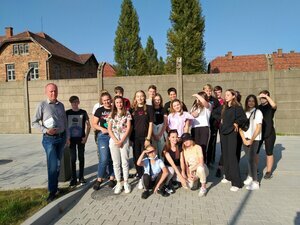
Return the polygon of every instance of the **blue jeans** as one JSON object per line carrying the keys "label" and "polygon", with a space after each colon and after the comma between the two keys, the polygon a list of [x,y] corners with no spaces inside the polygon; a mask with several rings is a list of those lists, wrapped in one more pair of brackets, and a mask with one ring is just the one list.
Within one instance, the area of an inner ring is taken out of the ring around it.
{"label": "blue jeans", "polygon": [[66,135],[64,134],[61,136],[53,136],[45,135],[44,133],[42,143],[46,153],[47,162],[48,180],[48,190],[51,194],[55,194],[57,192],[58,186],[58,179],[60,168],[61,160],[64,148],[66,141]]}
{"label": "blue jeans", "polygon": [[98,150],[100,158],[99,160],[98,169],[98,178],[104,178],[104,176],[107,166],[108,168],[108,175],[110,176],[114,176],[113,165],[111,157],[111,155],[109,147],[109,142],[110,138],[109,135],[105,134],[99,133],[97,138],[98,146]]}

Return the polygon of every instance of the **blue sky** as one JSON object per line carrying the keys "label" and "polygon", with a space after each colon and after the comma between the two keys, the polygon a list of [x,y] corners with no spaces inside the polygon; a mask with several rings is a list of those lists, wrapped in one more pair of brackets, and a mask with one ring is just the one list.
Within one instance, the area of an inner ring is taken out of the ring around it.
{"label": "blue sky", "polygon": [[[275,52],[280,47],[285,53],[291,50],[300,51],[300,0],[253,0],[249,1],[243,0],[201,0],[202,10],[206,22],[204,42],[206,42],[205,55],[208,62],[216,57],[225,55],[229,50],[235,55],[262,54]],[[15,0],[1,1],[0,14],[0,36],[5,34],[5,27],[10,26],[14,28],[14,34],[28,30],[35,33],[43,31],[78,54],[87,53],[94,53],[98,61],[105,61],[114,64],[114,54],[113,50],[115,34],[120,13],[122,0],[53,0],[49,1],[43,0],[29,0],[23,1]],[[139,17],[141,40],[144,48],[149,34],[154,39],[155,47],[158,51],[158,55],[166,58],[167,31],[171,26],[169,19],[171,8],[170,0],[133,0],[133,4]]]}

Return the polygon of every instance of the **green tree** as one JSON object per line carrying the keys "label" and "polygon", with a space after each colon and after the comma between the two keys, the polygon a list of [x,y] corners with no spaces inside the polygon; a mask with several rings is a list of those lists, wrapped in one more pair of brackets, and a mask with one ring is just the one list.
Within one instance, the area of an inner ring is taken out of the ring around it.
{"label": "green tree", "polygon": [[151,36],[149,36],[147,40],[146,48],[145,49],[145,53],[147,58],[148,68],[148,74],[153,75],[154,75],[158,74],[159,60],[158,62],[157,54],[157,50],[155,49],[154,42]]}
{"label": "green tree", "polygon": [[136,75],[144,75],[148,74],[149,69],[148,68],[147,57],[144,50],[142,49],[144,48],[139,48],[137,56],[136,73]]}
{"label": "green tree", "polygon": [[124,76],[132,75],[136,75],[136,70],[138,51],[141,47],[141,43],[139,35],[139,29],[140,31],[139,25],[138,16],[134,8],[131,0],[123,0],[121,8],[121,13],[119,18],[118,25],[116,32],[116,36],[114,42],[115,42],[114,46],[115,60],[117,64],[117,75],[126,75]]}
{"label": "green tree", "polygon": [[159,58],[158,67],[158,73],[159,75],[164,74],[165,63],[162,57]]}
{"label": "green tree", "polygon": [[168,31],[167,35],[168,39],[167,48],[167,57],[166,72],[174,73],[176,69],[176,57],[182,57],[182,68],[183,74],[190,74],[202,72],[206,72],[206,63],[204,55],[205,45],[203,38],[204,34],[205,26],[205,21],[202,15],[202,11],[201,6],[199,0],[188,0],[184,1],[180,0],[171,0],[171,5],[172,9],[170,17],[172,28]]}

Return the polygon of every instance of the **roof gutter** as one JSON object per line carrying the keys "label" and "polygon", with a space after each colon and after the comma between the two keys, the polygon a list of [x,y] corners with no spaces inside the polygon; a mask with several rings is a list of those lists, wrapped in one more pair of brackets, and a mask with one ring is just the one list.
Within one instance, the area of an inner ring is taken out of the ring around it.
{"label": "roof gutter", "polygon": [[46,79],[49,80],[50,69],[49,65],[49,61],[52,57],[53,55],[50,53],[46,61]]}

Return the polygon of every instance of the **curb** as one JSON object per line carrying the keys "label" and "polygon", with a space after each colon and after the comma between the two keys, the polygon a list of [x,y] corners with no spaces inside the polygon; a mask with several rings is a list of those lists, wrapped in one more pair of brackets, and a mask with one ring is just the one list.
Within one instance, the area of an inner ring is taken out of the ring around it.
{"label": "curb", "polygon": [[88,189],[92,187],[94,181],[90,181],[90,182],[83,186],[77,190],[75,190],[61,197],[47,205],[39,211],[22,223],[22,225],[31,225],[50,224],[56,218],[57,218],[67,210],[73,203],[81,198],[88,190]]}

